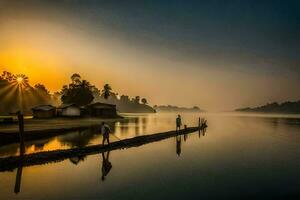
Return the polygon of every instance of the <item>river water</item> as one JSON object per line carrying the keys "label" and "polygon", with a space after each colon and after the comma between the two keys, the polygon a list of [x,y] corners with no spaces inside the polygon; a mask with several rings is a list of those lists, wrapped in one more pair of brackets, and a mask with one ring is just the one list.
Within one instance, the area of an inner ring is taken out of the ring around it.
{"label": "river water", "polygon": [[[108,154],[100,154],[68,159],[59,162],[20,168],[10,172],[0,172],[0,199],[155,199],[220,198],[224,199],[260,197],[262,199],[280,197],[296,197],[300,195],[300,115],[265,115],[224,113],[220,114],[206,113],[192,113],[190,114],[182,114],[183,123],[189,126],[197,125],[199,116],[207,119],[208,127],[205,133],[196,132],[183,137],[176,137],[132,148],[112,151]],[[110,124],[113,130],[114,136],[110,136],[112,141],[174,129],[176,114],[151,114],[147,115],[126,115],[125,120]],[[92,129],[80,132],[72,132],[56,137],[26,143],[26,153],[49,150],[74,148],[100,143],[102,139],[98,130]],[[4,157],[18,154],[18,144],[12,144],[0,147],[0,156]]]}

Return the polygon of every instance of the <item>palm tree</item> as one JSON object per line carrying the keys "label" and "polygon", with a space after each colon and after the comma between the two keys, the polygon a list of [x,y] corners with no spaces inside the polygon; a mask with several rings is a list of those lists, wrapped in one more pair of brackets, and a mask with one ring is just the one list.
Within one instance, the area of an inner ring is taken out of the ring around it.
{"label": "palm tree", "polygon": [[81,77],[78,73],[74,73],[71,77],[72,83],[75,85],[80,85],[81,83]]}
{"label": "palm tree", "polygon": [[135,103],[138,104],[140,103],[140,96],[136,96],[135,99]]}
{"label": "palm tree", "polygon": [[81,84],[80,82],[80,87],[85,88],[86,88],[90,89],[91,87],[90,83],[86,80],[82,80]]}
{"label": "palm tree", "polygon": [[110,85],[109,84],[105,84],[103,90],[103,94],[105,99],[109,99],[108,98],[110,95],[112,89]]}
{"label": "palm tree", "polygon": [[4,80],[7,80],[9,82],[13,81],[13,76],[14,78],[13,74],[7,71],[3,71],[2,76],[1,74],[1,78]]}
{"label": "palm tree", "polygon": [[141,102],[145,105],[148,103],[146,98],[142,98]]}

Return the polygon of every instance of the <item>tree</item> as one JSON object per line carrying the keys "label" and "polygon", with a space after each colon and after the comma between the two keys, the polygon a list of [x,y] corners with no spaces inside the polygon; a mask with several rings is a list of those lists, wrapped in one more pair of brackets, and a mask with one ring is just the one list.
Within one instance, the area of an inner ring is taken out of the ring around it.
{"label": "tree", "polygon": [[72,83],[75,85],[80,85],[81,83],[81,77],[78,73],[74,73],[71,77]]}
{"label": "tree", "polygon": [[50,93],[45,86],[45,85],[39,83],[34,86],[35,90],[39,93],[50,95]]}
{"label": "tree", "polygon": [[64,85],[60,93],[61,93],[61,101],[65,104],[75,103],[76,104],[80,106],[86,105],[92,102],[94,98],[93,93],[91,88],[92,88],[91,84],[86,80],[81,80],[79,74],[73,74],[71,77],[72,83],[69,84],[69,86]]}
{"label": "tree", "polygon": [[142,98],[141,102],[145,105],[148,104],[147,99],[146,98]]}
{"label": "tree", "polygon": [[1,79],[6,80],[9,82],[13,81],[14,76],[13,75],[12,73],[5,71],[4,70],[1,76]]}
{"label": "tree", "polygon": [[110,95],[112,89],[110,85],[109,84],[105,84],[103,90],[103,95],[105,99],[109,99],[108,98]]}
{"label": "tree", "polygon": [[94,98],[96,98],[100,97],[101,93],[101,92],[97,87],[93,85],[93,86],[90,87],[91,90],[93,94]]}
{"label": "tree", "polygon": [[50,93],[45,86],[45,85],[39,83],[35,85],[34,88],[31,89],[31,94],[33,94],[34,99],[31,99],[31,102],[34,102],[35,105],[50,104],[52,103],[52,99]]}
{"label": "tree", "polygon": [[126,103],[130,102],[129,96],[125,95],[121,95],[120,100],[121,102]]}
{"label": "tree", "polygon": [[137,104],[141,103],[140,102],[140,96],[136,96],[134,102]]}

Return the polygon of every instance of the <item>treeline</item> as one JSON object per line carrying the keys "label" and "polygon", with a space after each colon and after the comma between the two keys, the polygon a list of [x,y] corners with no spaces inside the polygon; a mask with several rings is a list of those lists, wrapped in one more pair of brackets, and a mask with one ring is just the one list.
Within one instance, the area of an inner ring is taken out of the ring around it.
{"label": "treeline", "polygon": [[198,106],[190,107],[192,108],[180,107],[169,105],[155,105],[154,108],[157,112],[200,112],[202,111]]}
{"label": "treeline", "polygon": [[83,106],[95,102],[99,102],[115,104],[117,105],[117,109],[121,112],[156,112],[153,108],[147,105],[148,103],[147,99],[139,96],[130,99],[128,95],[123,95],[119,96],[118,94],[113,92],[111,86],[108,84],[104,84],[102,91],[88,81],[83,79],[77,72],[71,76],[71,82],[68,84],[63,86],[61,90],[51,94],[48,90],[45,85],[39,83],[33,86],[30,85],[28,77],[22,74],[15,75],[5,70],[0,77],[0,97],[2,105],[0,107],[0,114],[4,115],[21,110],[25,113],[31,113],[31,108],[38,105],[45,105],[49,104],[57,106],[63,104],[69,104],[74,103],[80,106]]}
{"label": "treeline", "polygon": [[94,102],[98,102],[114,104],[116,105],[119,112],[149,112],[151,113],[156,111],[150,106],[146,104],[148,104],[147,99],[139,96],[132,98],[126,95],[120,95],[112,91],[112,87],[108,84],[104,85],[102,91],[95,86],[90,84],[87,80],[83,80],[80,75],[76,73],[71,76],[71,83],[68,85],[64,85],[62,89],[59,94],[61,95],[61,101],[65,104],[71,103],[75,103],[80,106],[88,104]]}
{"label": "treeline", "polygon": [[236,109],[235,111],[244,112],[254,112],[273,113],[278,113],[295,114],[299,114],[300,112],[300,101],[290,102],[292,101],[286,101],[288,102],[279,103],[275,102],[266,104],[266,105],[261,106],[257,107],[252,107],[254,108],[249,107]]}

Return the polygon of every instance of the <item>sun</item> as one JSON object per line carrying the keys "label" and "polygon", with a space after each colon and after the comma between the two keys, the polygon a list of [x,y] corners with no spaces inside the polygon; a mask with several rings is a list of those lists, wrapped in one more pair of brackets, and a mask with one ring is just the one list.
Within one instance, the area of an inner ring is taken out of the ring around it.
{"label": "sun", "polygon": [[28,77],[23,74],[16,74],[18,75],[14,75],[13,80],[12,82],[17,84],[22,87],[27,87],[28,85]]}
{"label": "sun", "polygon": [[22,77],[18,77],[16,80],[18,84],[22,84],[24,80]]}

